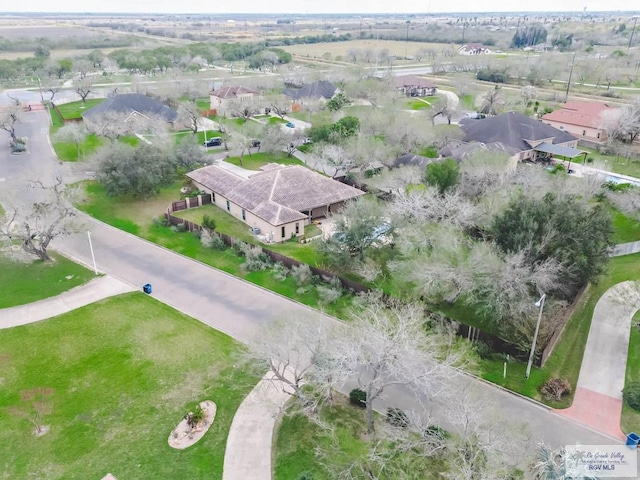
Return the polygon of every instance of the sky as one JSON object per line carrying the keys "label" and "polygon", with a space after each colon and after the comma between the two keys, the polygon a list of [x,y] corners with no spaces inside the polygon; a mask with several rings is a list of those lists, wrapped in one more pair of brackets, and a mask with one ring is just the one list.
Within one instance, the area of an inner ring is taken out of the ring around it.
{"label": "sky", "polygon": [[201,13],[206,14],[225,13],[289,13],[293,14],[330,13],[428,13],[451,12],[506,12],[529,11],[582,11],[585,6],[590,11],[638,10],[640,14],[640,0],[539,0],[528,2],[508,0],[395,0],[391,2],[387,0],[243,0],[235,1],[213,0],[60,0],[23,0],[19,1],[1,0],[0,12],[93,12],[97,13],[116,12],[139,13]]}

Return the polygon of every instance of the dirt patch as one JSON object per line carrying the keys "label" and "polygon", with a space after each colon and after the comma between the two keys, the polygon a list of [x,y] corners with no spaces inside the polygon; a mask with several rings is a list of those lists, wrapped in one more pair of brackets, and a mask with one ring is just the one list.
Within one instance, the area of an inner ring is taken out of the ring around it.
{"label": "dirt patch", "polygon": [[193,445],[199,441],[213,424],[215,418],[217,407],[213,401],[206,400],[199,403],[206,417],[193,429],[188,425],[186,418],[183,419],[169,435],[168,442],[172,448],[181,450]]}

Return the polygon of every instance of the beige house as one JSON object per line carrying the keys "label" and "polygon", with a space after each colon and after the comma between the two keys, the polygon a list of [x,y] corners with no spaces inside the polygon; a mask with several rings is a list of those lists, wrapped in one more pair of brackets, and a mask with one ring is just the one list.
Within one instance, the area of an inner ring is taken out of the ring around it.
{"label": "beige house", "polygon": [[304,234],[304,226],[315,219],[325,217],[340,210],[346,201],[356,198],[365,193],[359,190],[314,172],[302,166],[285,166],[270,164],[263,167],[263,171],[255,173],[248,178],[244,178],[230,171],[215,165],[205,167],[191,172],[187,174],[196,187],[212,195],[212,203],[245,223],[257,233],[265,235],[269,241],[282,242]]}
{"label": "beige house", "polygon": [[458,53],[461,55],[476,55],[489,54],[493,52],[486,46],[481,43],[469,43],[465,44],[458,49]]}
{"label": "beige house", "polygon": [[226,86],[210,92],[210,109],[214,110],[225,110],[231,102],[237,101],[242,102],[251,102],[260,97],[260,92],[241,86]]}
{"label": "beige house", "polygon": [[559,109],[547,114],[542,117],[543,122],[577,137],[594,142],[605,142],[607,138],[606,130],[603,127],[603,113],[614,109],[605,103],[580,101],[569,101]]}

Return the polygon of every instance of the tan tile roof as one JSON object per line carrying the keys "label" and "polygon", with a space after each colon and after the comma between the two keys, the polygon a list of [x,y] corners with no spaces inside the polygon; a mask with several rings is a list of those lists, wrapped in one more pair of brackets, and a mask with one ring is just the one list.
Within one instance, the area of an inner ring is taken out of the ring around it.
{"label": "tan tile roof", "polygon": [[601,128],[602,117],[602,113],[612,108],[607,103],[576,101],[571,101],[564,104],[561,108],[543,116],[542,120],[592,128]]}
{"label": "tan tile roof", "polygon": [[235,98],[239,95],[244,95],[248,94],[259,95],[259,92],[248,88],[243,86],[226,86],[211,92],[211,95],[215,96],[222,99],[230,99]]}
{"label": "tan tile roof", "polygon": [[314,172],[304,167],[298,165],[276,168],[271,166],[265,171],[259,172],[245,180],[216,166],[210,166],[191,172],[187,176],[213,191],[222,195],[242,208],[258,216],[275,226],[307,218],[302,212],[352,199],[364,194],[364,192]]}

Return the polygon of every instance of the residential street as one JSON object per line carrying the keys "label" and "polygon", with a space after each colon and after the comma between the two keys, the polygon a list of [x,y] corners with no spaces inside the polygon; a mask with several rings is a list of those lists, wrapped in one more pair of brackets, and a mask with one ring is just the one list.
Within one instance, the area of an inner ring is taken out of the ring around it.
{"label": "residential street", "polygon": [[[306,307],[266,291],[185,257],[176,254],[86,216],[80,215],[91,233],[98,269],[140,288],[147,282],[153,285],[153,297],[245,343],[261,327],[283,316],[297,317],[313,315],[331,321]],[[45,111],[25,115],[24,123],[20,125],[18,135],[30,137],[28,155],[12,156],[8,148],[8,135],[2,134],[0,138],[0,186],[0,200],[3,204],[31,202],[35,194],[25,186],[28,180],[41,180],[50,185],[56,175],[63,175],[67,182],[83,177],[83,165],[61,165],[53,154],[46,139],[48,120]],[[528,422],[532,438],[556,446],[579,443],[585,445],[617,443],[613,439],[594,432],[529,401],[466,376],[464,381],[473,385],[513,426]],[[53,242],[53,248],[87,265],[91,265],[91,257],[86,234],[80,234]],[[417,405],[403,392],[390,390],[387,395],[388,403],[403,408]]]}

